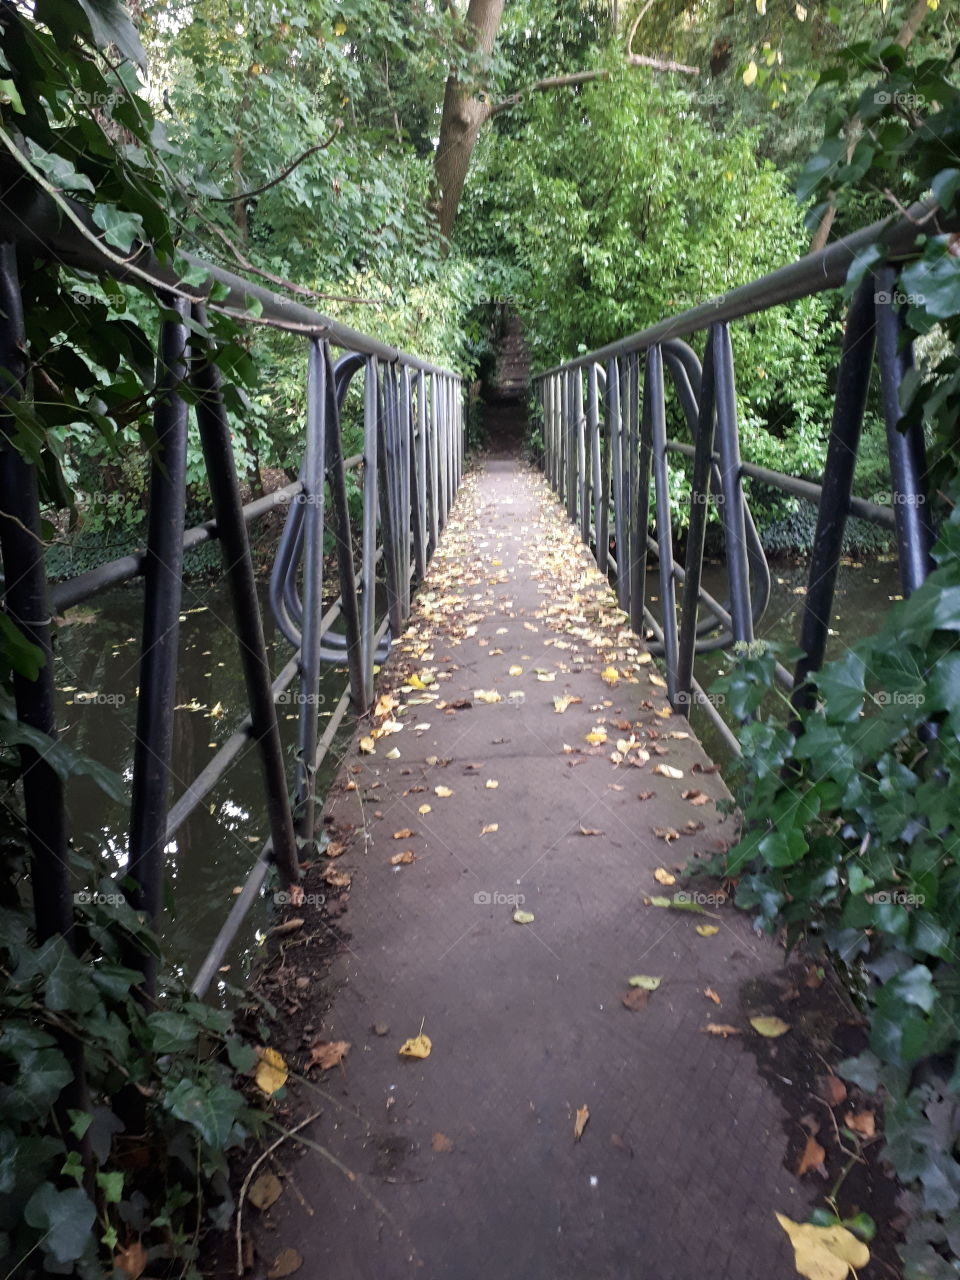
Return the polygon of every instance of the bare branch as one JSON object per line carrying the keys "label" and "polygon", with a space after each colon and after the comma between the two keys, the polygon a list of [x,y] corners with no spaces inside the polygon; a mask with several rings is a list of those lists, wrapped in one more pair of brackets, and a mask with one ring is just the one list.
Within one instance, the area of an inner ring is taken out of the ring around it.
{"label": "bare branch", "polygon": [[[610,72],[606,68],[544,78],[488,107],[487,118],[492,117],[515,106],[528,94],[568,86],[609,79]],[[699,68],[630,53],[626,58],[627,66],[646,67],[659,71],[689,74],[699,74]]]}
{"label": "bare branch", "polygon": [[330,146],[343,127],[343,120],[337,120],[333,131],[325,141],[314,145],[309,148],[287,166],[279,175],[258,187],[240,194],[226,197],[209,197],[213,203],[234,203],[252,198],[268,190],[282,181],[310,156]]}

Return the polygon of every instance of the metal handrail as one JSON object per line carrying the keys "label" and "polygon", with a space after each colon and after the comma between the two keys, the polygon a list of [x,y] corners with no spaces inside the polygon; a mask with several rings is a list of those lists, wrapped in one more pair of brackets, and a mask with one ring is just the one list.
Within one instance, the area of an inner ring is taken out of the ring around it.
{"label": "metal handrail", "polygon": [[[463,467],[463,380],[457,375],[185,254],[189,265],[204,267],[208,281],[200,287],[180,281],[145,248],[133,261],[140,273],[125,272],[92,241],[101,234],[76,205],[90,235],[64,225],[42,199],[0,228],[0,410],[0,509],[15,519],[0,521],[7,615],[47,657],[37,681],[14,677],[17,716],[55,741],[58,736],[52,666],[51,616],[119,583],[142,575],[145,592],[131,803],[127,899],[153,920],[159,916],[165,845],[250,742],[258,749],[270,834],[193,985],[204,992],[273,864],[286,887],[299,881],[299,844],[314,835],[316,773],[349,706],[361,715],[373,698],[374,670],[409,617],[411,584],[423,577],[461,479]],[[17,251],[52,256],[64,267],[111,275],[149,289],[154,282],[168,313],[160,328],[146,548],[48,588],[44,567],[35,469],[11,445],[9,401],[25,394],[25,330],[18,276]],[[264,319],[303,335],[308,344],[307,416],[301,477],[276,493],[243,506],[220,375],[208,340],[204,298],[215,282],[229,290],[216,305],[253,324]],[[174,804],[170,803],[172,736],[184,552],[213,539],[221,540],[250,712]],[[74,906],[62,781],[47,759],[24,748],[22,764],[25,816],[32,849],[32,883],[38,936],[74,936]],[[247,526],[283,503],[289,506],[272,600],[282,632],[295,650],[276,680],[271,677]],[[202,444],[214,518],[184,532],[186,438],[191,405]],[[294,804],[290,799],[275,700],[299,677],[299,715]],[[344,461],[339,411],[350,380],[362,371],[364,386],[364,451]],[[350,682],[323,734],[319,733],[321,662],[346,665]],[[330,524],[337,550],[340,597],[324,610],[324,536]],[[363,471],[363,530],[352,530],[346,488],[347,469]],[[378,618],[377,566],[383,564],[388,617]],[[148,991],[155,985],[155,959],[145,952],[140,958]],[[353,569],[353,543],[358,531],[363,541],[360,574]],[[334,367],[330,346],[349,351]]]}
{"label": "metal handrail", "polygon": [[[916,590],[931,569],[934,535],[927,502],[924,439],[919,425],[900,430],[900,386],[913,358],[901,317],[894,305],[898,265],[888,260],[865,275],[849,307],[839,365],[826,463],[821,484],[741,460],[729,323],[785,302],[839,287],[857,253],[879,240],[889,255],[900,258],[914,247],[931,206],[918,204],[901,221],[886,220],[725,295],[536,375],[532,381],[542,417],[545,473],[604,573],[610,575],[633,627],[665,661],[668,698],[676,711],[687,716],[696,700],[733,749],[737,738],[693,676],[696,655],[734,643],[749,643],[770,599],[769,569],[749,511],[743,481],[749,478],[816,505],[818,516],[798,639],[802,653],[792,674],[778,663],[775,674],[798,709],[811,705],[815,691],[807,677],[823,663],[847,516],[854,515],[895,532],[903,594]],[[893,505],[885,506],[852,496],[854,472],[875,353],[879,369]],[[685,567],[674,562],[669,460],[672,453],[692,459]],[[725,604],[704,590],[701,584],[709,503],[717,504],[723,533],[729,597]],[[666,438],[665,369],[670,373],[693,444]],[[646,567],[650,552],[657,556],[661,620],[647,606]],[[678,339],[707,330],[702,367],[693,349]],[[683,589],[678,609],[676,584]]]}

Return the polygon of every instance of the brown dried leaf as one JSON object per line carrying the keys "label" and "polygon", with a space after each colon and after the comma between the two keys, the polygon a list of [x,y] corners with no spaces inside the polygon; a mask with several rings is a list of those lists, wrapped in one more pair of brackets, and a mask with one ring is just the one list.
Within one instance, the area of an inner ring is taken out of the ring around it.
{"label": "brown dried leaf", "polygon": [[455,1150],[455,1145],[451,1139],[441,1132],[437,1132],[432,1136],[431,1146],[434,1151],[440,1153],[449,1153]]}
{"label": "brown dried leaf", "polygon": [[741,1030],[734,1026],[727,1024],[708,1023],[702,1030],[708,1034],[720,1036],[726,1038],[732,1035],[737,1035],[741,1034]]}
{"label": "brown dried leaf", "polygon": [[315,1066],[319,1066],[323,1070],[327,1070],[339,1065],[351,1046],[349,1042],[341,1041],[319,1041],[310,1046],[310,1057],[305,1070],[309,1070]]}
{"label": "brown dried leaf", "polygon": [[394,832],[392,838],[396,840],[401,839],[408,839],[413,837],[417,834],[412,829],[404,828]]}
{"label": "brown dried leaf", "polygon": [[590,1115],[587,1105],[577,1109],[575,1118],[574,1135],[574,1140],[578,1141],[581,1139]]}
{"label": "brown dried leaf", "polygon": [[394,866],[405,865],[409,865],[415,861],[415,855],[413,851],[408,850],[403,851],[390,857],[390,864]]}
{"label": "brown dried leaf", "polygon": [[275,1203],[282,1193],[284,1187],[277,1176],[268,1172],[257,1177],[250,1187],[248,1193],[248,1201],[261,1211],[265,1211]]}
{"label": "brown dried leaf", "polygon": [[703,994],[717,1005],[721,1005],[721,998],[715,990],[709,987],[704,989]]}
{"label": "brown dried leaf", "polygon": [[324,854],[329,858],[333,859],[342,855],[346,850],[346,844],[338,841],[331,841],[323,849]]}
{"label": "brown dried leaf", "polygon": [[581,823],[579,827],[579,835],[587,837],[599,837],[605,835],[604,830],[584,827]]}
{"label": "brown dried leaf", "polygon": [[636,987],[627,991],[622,998],[622,1004],[629,1010],[634,1011],[638,1011],[646,1008],[649,1002],[650,992],[642,988]]}
{"label": "brown dried leaf", "polygon": [[843,1081],[831,1073],[823,1078],[821,1084],[821,1096],[831,1106],[841,1105],[847,1099],[847,1088]]}
{"label": "brown dried leaf", "polygon": [[848,1112],[844,1117],[844,1125],[864,1138],[872,1138],[876,1136],[876,1125],[875,1114],[870,1110],[857,1113]]}
{"label": "brown dried leaf", "polygon": [[695,806],[701,806],[709,803],[710,797],[705,793],[699,790],[687,790],[681,793],[683,799],[688,801]]}
{"label": "brown dried leaf", "polygon": [[796,1170],[796,1175],[801,1178],[805,1173],[822,1165],[825,1159],[826,1151],[811,1134],[808,1139]]}
{"label": "brown dried leaf", "polygon": [[147,1251],[142,1242],[138,1240],[133,1243],[119,1249],[113,1258],[114,1266],[125,1274],[129,1280],[137,1280],[145,1269],[148,1261]]}
{"label": "brown dried leaf", "polygon": [[267,1274],[269,1280],[282,1280],[298,1271],[303,1266],[303,1258],[295,1248],[285,1248],[279,1253]]}

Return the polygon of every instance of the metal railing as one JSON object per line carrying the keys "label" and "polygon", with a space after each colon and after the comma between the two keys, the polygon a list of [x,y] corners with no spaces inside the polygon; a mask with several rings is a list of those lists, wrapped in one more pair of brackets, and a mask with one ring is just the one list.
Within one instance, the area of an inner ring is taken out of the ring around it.
{"label": "metal railing", "polygon": [[[169,309],[159,334],[146,548],[49,588],[46,579],[35,468],[11,445],[11,399],[23,396],[28,359],[16,251],[53,257],[62,264],[125,278],[86,235],[46,226],[41,208],[0,233],[0,449],[0,532],[6,615],[47,658],[37,680],[13,679],[18,720],[58,741],[51,627],[53,616],[119,583],[141,576],[145,587],[128,843],[127,900],[154,921],[160,913],[165,853],[174,834],[251,741],[258,751],[270,835],[192,983],[197,994],[206,991],[273,864],[286,887],[299,882],[299,842],[315,834],[316,773],[350,705],[359,714],[371,705],[375,668],[409,617],[412,584],[423,577],[461,479],[463,464],[463,385],[459,375],[407,354],[206,263],[208,282],[221,284],[219,305],[248,320],[250,303],[260,304],[259,319],[302,335],[308,350],[304,454],[299,479],[267,497],[243,506],[220,375],[208,341],[203,290],[181,284],[145,250],[126,279],[141,286],[148,277]],[[219,538],[250,712],[202,771],[171,805],[173,728],[184,551]],[[75,934],[75,909],[63,782],[43,750],[21,749],[25,821],[32,850],[31,880],[38,938]],[[276,624],[294,652],[275,679],[271,674],[247,526],[280,505],[288,510],[269,587]],[[191,403],[203,451],[213,519],[184,531],[188,423]],[[352,380],[363,380],[363,456],[344,460],[340,412]],[[276,702],[293,681],[299,681],[296,777],[287,779]],[[321,735],[319,685],[324,662],[346,667],[350,681]],[[324,538],[329,527],[335,543],[340,595],[324,611]],[[346,476],[362,466],[362,520],[355,530],[351,525]],[[147,989],[156,984],[155,960],[141,956]],[[385,609],[378,606],[378,568],[385,591]],[[335,363],[332,347],[347,350]]]}
{"label": "metal railing", "polygon": [[[852,514],[895,533],[903,594],[913,592],[930,570],[934,532],[929,522],[924,439],[918,426],[900,430],[900,385],[913,357],[895,304],[898,259],[912,250],[928,207],[920,205],[901,220],[878,223],[782,269],[631,336],[536,375],[533,386],[542,414],[545,473],[604,573],[610,575],[633,628],[663,660],[670,704],[687,717],[695,701],[707,714],[729,748],[739,754],[738,738],[694,677],[696,655],[751,640],[770,599],[770,572],[743,488],[747,477],[815,505],[818,515],[799,630],[800,657],[792,674],[778,663],[777,677],[798,708],[811,704],[814,690],[806,677],[823,663],[846,521]],[[880,240],[887,259],[861,282],[849,307],[837,374],[833,414],[822,483],[815,483],[741,460],[730,323],[787,302],[841,286],[858,251]],[[878,365],[890,472],[891,505],[880,505],[852,496],[854,471],[875,356]],[[670,454],[692,459],[685,557],[681,566],[674,550],[670,488]],[[723,603],[701,586],[709,506],[716,508],[722,529],[728,596]],[[671,379],[691,443],[667,438],[666,375]],[[648,555],[656,555],[660,621],[646,601]],[[706,329],[703,361],[684,339]]]}

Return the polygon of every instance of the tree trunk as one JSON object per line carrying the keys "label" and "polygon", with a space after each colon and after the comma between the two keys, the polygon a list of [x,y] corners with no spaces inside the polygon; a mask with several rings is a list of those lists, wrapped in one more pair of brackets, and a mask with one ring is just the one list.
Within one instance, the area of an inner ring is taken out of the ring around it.
{"label": "tree trunk", "polygon": [[[438,144],[434,164],[439,197],[437,205],[438,218],[442,235],[449,239],[456,218],[472,154],[482,125],[490,113],[490,104],[476,97],[461,84],[456,74],[451,74],[446,83]],[[469,45],[472,51],[488,54],[492,51],[504,9],[504,0],[470,0],[465,20],[469,33]]]}

